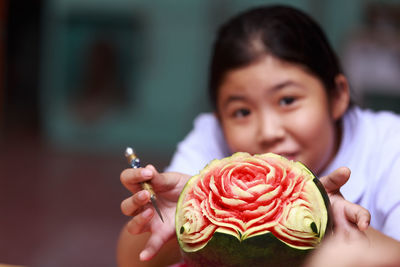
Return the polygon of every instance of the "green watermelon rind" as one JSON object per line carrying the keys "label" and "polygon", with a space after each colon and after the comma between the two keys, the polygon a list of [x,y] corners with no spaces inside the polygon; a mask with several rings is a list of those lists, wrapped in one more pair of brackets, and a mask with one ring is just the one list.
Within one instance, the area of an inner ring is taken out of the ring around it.
{"label": "green watermelon rind", "polygon": [[[301,250],[293,248],[280,241],[271,233],[255,236],[239,242],[234,236],[216,232],[207,245],[199,251],[193,252],[187,252],[181,251],[186,264],[191,267],[210,266],[238,267],[243,266],[259,267],[266,266],[298,266],[312,249]],[[268,248],[264,245],[268,243]],[[265,259],[269,259],[267,263]]]}
{"label": "green watermelon rind", "polygon": [[[203,174],[209,172],[216,164],[223,165],[227,162],[231,162],[233,157],[239,159],[243,157],[248,157],[249,153],[238,152],[227,158],[212,161],[202,170],[196,175],[190,178],[184,187],[178,201],[176,212],[176,232],[183,256],[188,266],[252,266],[294,266],[293,264],[304,258],[313,248],[308,247],[304,248],[290,245],[282,241],[269,232],[258,234],[247,239],[240,241],[235,237],[231,235],[216,231],[213,236],[206,245],[191,251],[184,249],[185,245],[179,238],[180,234],[179,224],[177,222],[179,211],[184,199],[186,191],[191,188]],[[321,227],[320,235],[322,240],[327,232],[330,232],[332,227],[330,212],[330,202],[327,194],[323,186],[316,176],[303,164],[299,162],[291,162],[296,165],[298,169],[305,173],[304,175],[311,178],[313,183],[320,192],[327,211],[327,223]],[[269,157],[274,157],[286,161],[290,161],[283,157],[272,153],[267,153]],[[268,265],[261,259],[270,258]],[[231,259],[229,264],[225,259]],[[265,248],[265,244],[268,244],[268,248]],[[281,252],[282,256],[277,255]],[[254,155],[258,157],[263,155]]]}

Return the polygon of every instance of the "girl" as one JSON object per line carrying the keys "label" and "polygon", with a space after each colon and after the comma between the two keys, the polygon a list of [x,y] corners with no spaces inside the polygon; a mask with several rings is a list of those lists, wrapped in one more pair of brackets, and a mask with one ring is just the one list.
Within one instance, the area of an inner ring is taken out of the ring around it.
{"label": "girl", "polygon": [[[346,201],[341,197],[339,190],[343,184],[342,191],[345,198],[368,209],[372,215],[371,228],[366,232],[369,236],[382,237],[386,244],[399,246],[393,238],[400,239],[400,231],[396,230],[400,216],[400,180],[397,176],[400,171],[400,142],[397,137],[400,127],[400,119],[391,113],[374,113],[357,108],[350,103],[349,86],[336,56],[319,26],[309,17],[301,11],[286,6],[269,6],[250,10],[232,19],[222,26],[214,46],[210,70],[209,90],[215,113],[201,115],[195,120],[194,129],[179,145],[167,173],[159,174],[152,165],[138,170],[128,169],[121,173],[121,181],[134,195],[121,203],[123,214],[135,216],[127,225],[120,240],[126,240],[127,231],[134,234],[150,231],[151,235],[139,258],[146,260],[152,258],[166,241],[174,235],[174,215],[176,200],[189,175],[195,174],[213,159],[228,156],[234,152],[243,151],[255,154],[273,152],[303,163],[319,176],[329,194],[335,216],[335,233],[346,233],[346,236],[360,234],[354,228],[365,231],[369,222],[369,213],[359,206]],[[145,206],[149,199],[148,192],[139,190],[138,182],[150,179],[157,194],[166,221],[163,225],[158,218],[153,218],[154,210]],[[392,238],[375,231],[372,227]],[[338,168],[345,165],[350,168]]]}

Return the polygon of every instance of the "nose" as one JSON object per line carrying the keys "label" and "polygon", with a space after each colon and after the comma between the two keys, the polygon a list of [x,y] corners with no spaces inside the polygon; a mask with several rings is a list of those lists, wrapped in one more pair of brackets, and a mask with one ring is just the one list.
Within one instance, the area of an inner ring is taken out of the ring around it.
{"label": "nose", "polygon": [[268,113],[260,114],[259,118],[257,136],[258,143],[264,147],[272,147],[284,139],[285,133],[283,121],[277,114],[272,113]]}

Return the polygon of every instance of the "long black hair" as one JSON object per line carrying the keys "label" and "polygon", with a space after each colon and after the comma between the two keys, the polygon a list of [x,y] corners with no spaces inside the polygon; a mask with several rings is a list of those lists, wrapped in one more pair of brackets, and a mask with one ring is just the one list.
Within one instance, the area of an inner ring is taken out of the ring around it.
{"label": "long black hair", "polygon": [[335,77],[343,71],[336,55],[319,25],[309,16],[303,12],[292,7],[280,5],[273,5],[251,9],[234,17],[221,26],[214,44],[209,76],[209,92],[212,104],[216,108],[218,89],[228,71],[250,65],[266,55],[271,55],[279,59],[289,62],[298,64],[302,66],[321,81],[329,95],[336,89]]}

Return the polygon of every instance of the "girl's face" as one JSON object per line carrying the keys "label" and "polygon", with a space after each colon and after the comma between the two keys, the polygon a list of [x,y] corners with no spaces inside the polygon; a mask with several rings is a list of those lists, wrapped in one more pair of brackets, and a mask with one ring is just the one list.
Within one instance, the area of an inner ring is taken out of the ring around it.
{"label": "girl's face", "polygon": [[217,102],[218,114],[226,140],[232,152],[242,151],[254,154],[273,152],[294,160],[300,161],[318,175],[326,167],[335,155],[339,141],[336,129],[336,122],[343,114],[347,108],[348,102],[342,103],[345,98],[335,97],[330,101],[321,81],[297,65],[285,62],[270,56],[266,56],[260,61],[249,66],[228,72],[219,89]]}

